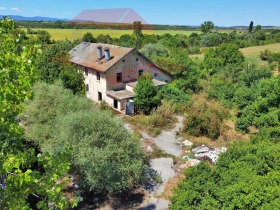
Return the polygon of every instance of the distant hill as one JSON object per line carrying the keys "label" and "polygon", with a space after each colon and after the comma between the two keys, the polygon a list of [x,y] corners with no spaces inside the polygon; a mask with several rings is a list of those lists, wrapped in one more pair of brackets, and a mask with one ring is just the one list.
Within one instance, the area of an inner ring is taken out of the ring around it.
{"label": "distant hill", "polygon": [[144,24],[148,24],[139,14],[132,9],[130,8],[123,8],[119,9],[100,9],[84,10],[71,20],[73,22],[92,22],[113,23],[126,23],[131,24],[135,21],[141,21],[143,25]]}
{"label": "distant hill", "polygon": [[17,15],[0,15],[0,19],[1,19],[5,16],[9,17],[16,21],[42,21],[47,22],[52,21],[50,22],[61,21],[70,21],[67,19],[60,19],[56,18],[44,17],[39,16],[31,17],[26,17]]}

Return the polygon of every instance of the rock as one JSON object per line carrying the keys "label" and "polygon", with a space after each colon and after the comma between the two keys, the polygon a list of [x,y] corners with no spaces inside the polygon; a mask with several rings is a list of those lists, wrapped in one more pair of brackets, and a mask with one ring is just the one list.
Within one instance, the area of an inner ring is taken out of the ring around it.
{"label": "rock", "polygon": [[182,146],[186,146],[190,147],[194,144],[188,140],[186,140],[182,142]]}

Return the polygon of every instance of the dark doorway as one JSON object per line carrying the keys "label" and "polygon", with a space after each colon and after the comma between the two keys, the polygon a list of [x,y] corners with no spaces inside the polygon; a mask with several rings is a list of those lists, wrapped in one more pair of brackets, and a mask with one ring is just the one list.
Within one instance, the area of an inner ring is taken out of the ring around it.
{"label": "dark doorway", "polygon": [[102,93],[100,92],[98,92],[98,101],[102,101]]}
{"label": "dark doorway", "polygon": [[118,109],[118,102],[115,98],[114,100],[114,108],[117,109]]}
{"label": "dark doorway", "polygon": [[138,77],[139,77],[143,74],[143,70],[142,69],[138,71]]}

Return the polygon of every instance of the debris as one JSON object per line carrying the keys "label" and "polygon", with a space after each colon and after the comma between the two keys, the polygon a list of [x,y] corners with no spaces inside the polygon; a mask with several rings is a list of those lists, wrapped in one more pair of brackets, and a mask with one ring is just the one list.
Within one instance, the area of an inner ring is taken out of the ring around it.
{"label": "debris", "polygon": [[220,153],[222,153],[226,152],[227,148],[223,147],[221,149],[215,148],[211,148],[204,145],[197,147],[191,150],[195,153],[195,157],[200,160],[208,160],[212,162],[212,163],[216,163],[218,159]]}
{"label": "debris", "polygon": [[193,143],[191,141],[187,140],[186,140],[182,142],[182,146],[185,146],[192,147]]}

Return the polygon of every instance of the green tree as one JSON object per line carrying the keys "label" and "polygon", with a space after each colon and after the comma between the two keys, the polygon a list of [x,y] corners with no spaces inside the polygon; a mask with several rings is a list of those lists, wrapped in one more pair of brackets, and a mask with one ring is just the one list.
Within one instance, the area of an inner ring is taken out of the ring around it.
{"label": "green tree", "polygon": [[257,142],[243,142],[237,143],[230,147],[227,152],[221,155],[215,167],[211,167],[205,163],[199,164],[198,166],[189,168],[185,173],[186,177],[178,186],[173,197],[171,199],[172,203],[169,209],[277,209],[280,207],[279,202],[279,196],[280,190],[277,184],[280,180],[280,174],[279,172],[280,166],[278,162],[280,152],[279,149],[279,144],[272,143],[267,139],[262,139]]}
{"label": "green tree", "polygon": [[205,22],[201,24],[201,29],[203,33],[207,33],[210,32],[213,28],[214,30],[214,23],[211,21],[205,21]]}
{"label": "green tree", "polygon": [[69,205],[69,201],[63,194],[62,187],[64,187],[67,180],[56,183],[57,180],[63,177],[69,168],[69,164],[66,154],[61,153],[51,159],[48,154],[42,155],[38,149],[24,140],[25,139],[23,130],[17,121],[17,117],[25,108],[23,103],[32,96],[31,85],[32,87],[35,78],[34,73],[34,61],[41,51],[38,45],[24,45],[19,53],[16,46],[21,42],[21,36],[13,37],[9,32],[16,27],[13,20],[4,18],[0,22],[0,43],[1,41],[0,49],[1,53],[0,72],[0,145],[1,152],[0,159],[0,174],[2,178],[0,192],[1,196],[0,205],[2,209],[28,209],[33,208],[46,209],[50,208],[49,204],[58,209],[66,209]]}
{"label": "green tree", "polygon": [[261,28],[262,30],[261,25],[256,25],[255,30],[255,32],[261,30]]}
{"label": "green tree", "polygon": [[150,114],[152,110],[156,108],[160,103],[160,99],[157,93],[158,93],[157,87],[153,84],[152,78],[151,74],[145,73],[141,76],[140,76],[137,84],[134,90],[135,91],[135,95],[134,100],[136,104],[137,108],[145,114]]}
{"label": "green tree", "polygon": [[143,27],[141,21],[134,21],[133,24],[133,37],[135,38],[136,42],[136,48],[140,48],[141,47],[144,36],[143,37],[142,29]]}
{"label": "green tree", "polygon": [[86,33],[85,33],[82,39],[82,41],[87,42],[95,43],[96,41],[97,40],[93,37],[92,33],[88,32]]}
{"label": "green tree", "polygon": [[108,112],[100,110],[92,105],[92,101],[84,97],[73,95],[70,90],[64,89],[61,84],[55,84],[49,85],[45,83],[37,83],[34,88],[34,99],[27,104],[26,111],[22,117],[30,127],[27,134],[27,139],[37,144],[42,148],[43,154],[48,153],[53,156],[62,151],[68,152],[68,156],[72,161],[72,170],[76,171],[79,175],[79,186],[87,192],[90,191],[113,194],[118,193],[132,189],[138,183],[142,176],[144,167],[144,156],[138,139],[133,138],[120,121],[112,117]]}
{"label": "green tree", "polygon": [[154,59],[157,57],[166,57],[168,56],[168,52],[167,51],[163,45],[159,43],[156,43],[152,44],[148,44],[144,46],[144,47],[139,50],[142,53],[149,58],[153,60]]}
{"label": "green tree", "polygon": [[38,30],[37,33],[37,38],[38,42],[44,45],[49,44],[51,44],[52,43],[51,38],[51,36],[49,32],[44,30]]}
{"label": "green tree", "polygon": [[249,25],[248,32],[251,33],[253,32],[253,21],[251,21]]}
{"label": "green tree", "polygon": [[241,67],[242,66],[244,62],[244,58],[243,54],[239,51],[239,47],[237,45],[231,44],[221,44],[219,47],[215,48],[210,48],[205,54],[204,61],[204,65],[210,75],[218,71],[223,67],[230,66],[237,66]]}
{"label": "green tree", "polygon": [[84,94],[84,78],[82,73],[80,69],[72,65],[69,61],[70,56],[69,55],[69,51],[72,47],[72,43],[65,41],[60,41],[48,47],[36,61],[35,66],[35,71],[37,79],[45,82],[52,83],[57,80],[62,80],[65,87],[72,90],[76,94]]}

